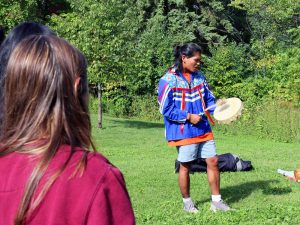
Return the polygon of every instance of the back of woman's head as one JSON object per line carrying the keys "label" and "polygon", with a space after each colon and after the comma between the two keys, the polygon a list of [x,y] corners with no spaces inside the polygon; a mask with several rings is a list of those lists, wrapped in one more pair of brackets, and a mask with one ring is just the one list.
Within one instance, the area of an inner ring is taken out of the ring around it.
{"label": "back of woman's head", "polygon": [[25,38],[31,35],[54,35],[56,34],[52,31],[46,26],[33,22],[24,22],[15,27],[7,36],[4,40],[0,46],[0,130],[1,132],[2,116],[2,110],[3,94],[4,76],[7,64],[11,53],[18,43],[24,39]]}
{"label": "back of woman's head", "polygon": [[0,78],[3,74],[6,66],[10,55],[12,51],[19,42],[25,38],[31,35],[54,35],[56,34],[52,31],[46,26],[33,22],[25,22],[18,25],[13,29],[11,31],[7,36],[3,42],[0,47]]}
{"label": "back of woman's head", "polygon": [[2,141],[11,149],[23,147],[26,143],[37,140],[44,139],[55,149],[61,144],[66,144],[75,145],[88,148],[90,144],[90,122],[88,112],[88,102],[87,104],[88,89],[86,73],[86,61],[83,55],[76,49],[64,40],[54,36],[41,36],[31,36],[18,44],[13,51],[8,62],[6,72],[5,85],[3,127],[3,134]]}
{"label": "back of woman's head", "polygon": [[186,43],[188,44],[178,45],[174,48],[174,57],[175,61],[174,63],[174,67],[181,72],[183,71],[182,60],[182,56],[184,55],[189,58],[193,56],[197,52],[201,53],[202,51],[201,47],[198,45],[194,43]]}
{"label": "back of woman's head", "polygon": [[[20,42],[12,52],[7,65],[5,83],[3,130],[3,134],[0,141],[1,145],[0,152],[0,157],[16,151],[24,153],[37,154],[41,155],[32,173],[28,180],[15,220],[15,225],[21,225],[42,200],[44,195],[57,178],[66,167],[74,152],[74,147],[77,146],[87,149],[92,144],[91,139],[90,120],[88,112],[88,89],[86,73],[86,61],[83,55],[76,49],[64,40],[54,36],[35,35],[27,38]],[[32,200],[36,189],[49,164],[62,144],[66,144],[71,145],[71,150],[68,157],[60,169],[48,179],[37,197]],[[84,169],[87,162],[87,157],[88,151],[85,151],[80,162],[79,161],[77,169]]]}

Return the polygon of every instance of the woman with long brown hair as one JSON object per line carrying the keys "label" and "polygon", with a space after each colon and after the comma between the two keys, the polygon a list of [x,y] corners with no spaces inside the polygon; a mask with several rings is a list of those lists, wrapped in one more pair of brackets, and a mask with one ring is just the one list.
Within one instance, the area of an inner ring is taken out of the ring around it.
{"label": "woman with long brown hair", "polygon": [[[27,37],[31,35],[56,35],[51,29],[46,26],[45,25],[33,22],[24,22],[19,24],[10,31],[5,39],[2,41],[0,37],[0,43],[2,43],[0,46],[0,135],[1,133],[3,110],[3,102],[4,76],[7,64],[11,53],[18,43],[20,42]],[[0,31],[0,35],[1,36],[1,32]]]}
{"label": "woman with long brown hair", "polygon": [[[54,36],[35,35],[27,38],[17,45],[10,57],[6,70],[5,78],[4,101],[3,131],[0,142],[0,224],[8,224],[21,225],[26,224],[35,225],[65,224],[135,224],[134,215],[122,175],[118,169],[113,166],[101,155],[95,152],[95,148],[91,140],[91,128],[88,110],[88,89],[86,71],[86,61],[84,57],[79,51],[62,39]],[[90,145],[94,148],[94,152],[89,150]]]}

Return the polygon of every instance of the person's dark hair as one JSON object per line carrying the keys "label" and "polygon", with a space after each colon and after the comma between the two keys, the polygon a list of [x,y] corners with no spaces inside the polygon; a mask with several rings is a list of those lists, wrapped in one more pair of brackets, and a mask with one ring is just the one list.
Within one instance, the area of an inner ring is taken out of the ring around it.
{"label": "person's dark hair", "polygon": [[202,51],[201,47],[198,45],[194,43],[186,43],[188,44],[178,45],[174,48],[174,56],[175,60],[174,65],[175,69],[180,71],[181,72],[183,71],[182,60],[182,56],[184,55],[189,58],[195,56],[193,55],[197,52],[201,53]]}
{"label": "person's dark hair", "polygon": [[33,22],[25,22],[18,25],[10,31],[10,32],[2,43],[0,47],[0,136],[1,134],[1,130],[3,109],[3,94],[4,76],[7,64],[12,51],[20,41],[21,41],[25,38],[31,35],[55,35],[55,33],[46,26]]}
{"label": "person's dark hair", "polygon": [[0,46],[1,44],[5,38],[5,34],[4,29],[0,27]]}

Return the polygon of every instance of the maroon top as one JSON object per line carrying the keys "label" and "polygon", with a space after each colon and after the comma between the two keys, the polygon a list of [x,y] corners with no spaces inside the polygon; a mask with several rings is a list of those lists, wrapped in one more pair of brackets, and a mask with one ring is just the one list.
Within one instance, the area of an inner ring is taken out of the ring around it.
{"label": "maroon top", "polygon": [[[48,191],[40,204],[28,219],[26,224],[33,225],[96,225],[111,225],[115,224],[130,225],[135,224],[134,215],[123,177],[119,170],[110,164],[106,158],[97,153],[90,153],[88,157],[86,169],[81,177],[79,173],[70,178],[74,171],[83,154],[83,150],[77,148],[67,167],[54,183]],[[27,154],[16,153],[12,153],[4,157],[0,158],[0,225],[12,225],[24,191],[24,187],[36,163],[36,158]],[[41,187],[53,173],[58,168],[64,163],[70,152],[70,146],[64,145],[61,147],[52,161],[37,190],[37,194]]]}

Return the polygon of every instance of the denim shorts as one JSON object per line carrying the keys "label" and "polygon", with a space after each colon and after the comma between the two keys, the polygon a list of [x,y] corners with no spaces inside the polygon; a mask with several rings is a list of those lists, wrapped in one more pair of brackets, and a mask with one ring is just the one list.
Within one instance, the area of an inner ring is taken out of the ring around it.
{"label": "denim shorts", "polygon": [[202,142],[195,144],[186,145],[182,146],[177,146],[178,156],[177,160],[180,162],[189,162],[195,160],[199,158],[208,158],[213,157],[217,155],[216,150],[216,146],[214,140],[210,140],[208,141]]}

